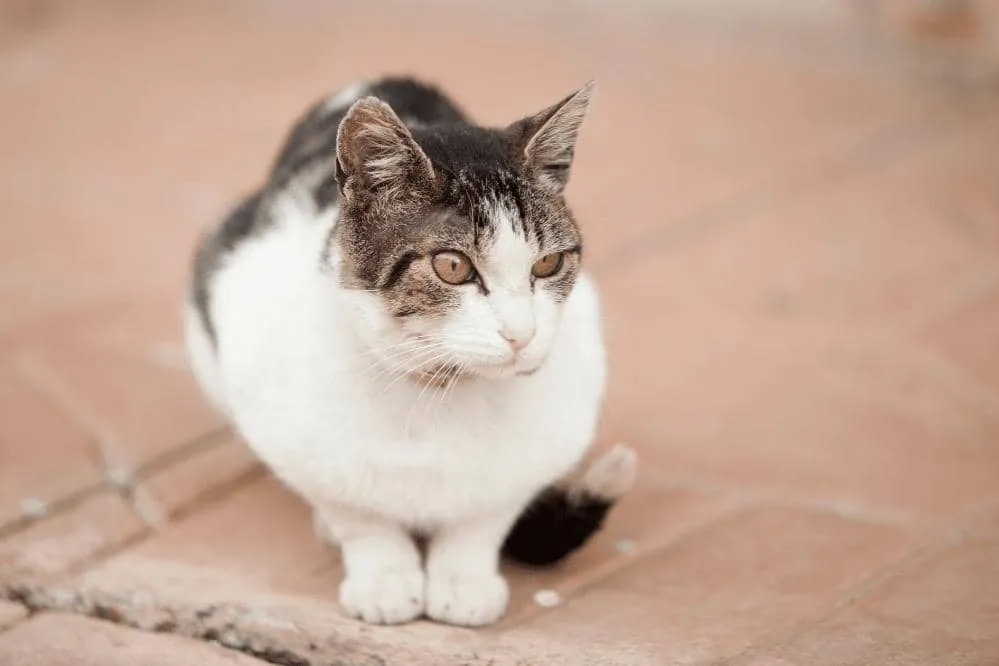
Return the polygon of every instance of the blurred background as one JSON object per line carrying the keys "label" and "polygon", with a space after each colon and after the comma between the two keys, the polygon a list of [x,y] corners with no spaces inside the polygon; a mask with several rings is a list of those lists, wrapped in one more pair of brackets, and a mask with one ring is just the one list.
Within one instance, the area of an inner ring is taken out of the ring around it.
{"label": "blurred background", "polygon": [[[91,629],[25,620],[29,609],[62,608],[48,596],[26,598],[21,581],[86,587],[112,597],[138,581],[162,605],[240,600],[261,607],[280,592],[286,613],[320,613],[347,635],[357,631],[335,613],[336,556],[313,542],[305,509],[268,479],[198,394],[186,370],[178,317],[196,236],[241,194],[259,184],[291,124],[311,102],[350,82],[387,73],[410,73],[440,84],[480,123],[501,125],[541,109],[595,77],[598,91],[582,133],[569,195],[586,236],[587,261],[603,290],[613,375],[597,448],[627,440],[642,452],[640,487],[616,512],[605,534],[564,570],[540,576],[515,571],[513,607],[503,633],[482,635],[511,654],[611,649],[600,663],[833,663],[992,664],[999,655],[999,298],[999,3],[992,0],[461,0],[341,2],[337,0],[0,0],[0,599],[0,662],[49,634],[87,634]],[[447,652],[454,635],[426,629],[362,635],[383,656],[409,642]],[[534,601],[540,588],[566,601],[552,610]],[[77,653],[102,649],[81,637]]]}

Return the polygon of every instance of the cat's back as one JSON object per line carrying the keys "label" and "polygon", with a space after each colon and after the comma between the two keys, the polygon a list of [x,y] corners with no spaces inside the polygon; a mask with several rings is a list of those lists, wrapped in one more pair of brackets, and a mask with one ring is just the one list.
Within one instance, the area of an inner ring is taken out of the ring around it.
{"label": "cat's back", "polygon": [[330,204],[336,198],[335,185],[332,181],[332,157],[335,153],[338,127],[350,106],[363,97],[374,96],[390,105],[405,123],[412,126],[444,123],[467,122],[466,117],[453,101],[435,86],[407,77],[388,77],[376,80],[357,82],[333,93],[313,105],[293,127],[278,155],[271,174],[271,187],[283,187],[304,173],[319,171],[324,175],[316,185],[320,197],[325,197]]}

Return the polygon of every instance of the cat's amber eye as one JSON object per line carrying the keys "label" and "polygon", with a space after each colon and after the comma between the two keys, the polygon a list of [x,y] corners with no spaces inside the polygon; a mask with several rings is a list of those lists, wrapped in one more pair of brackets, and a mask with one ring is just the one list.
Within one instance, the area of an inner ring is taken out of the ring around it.
{"label": "cat's amber eye", "polygon": [[475,271],[471,261],[467,256],[459,252],[451,251],[443,251],[434,255],[432,259],[432,265],[435,272],[442,281],[454,285],[460,285],[470,281],[475,277]]}
{"label": "cat's amber eye", "polygon": [[550,277],[557,273],[561,268],[564,260],[564,253],[558,252],[546,255],[537,260],[532,267],[532,274],[538,278],[545,278]]}

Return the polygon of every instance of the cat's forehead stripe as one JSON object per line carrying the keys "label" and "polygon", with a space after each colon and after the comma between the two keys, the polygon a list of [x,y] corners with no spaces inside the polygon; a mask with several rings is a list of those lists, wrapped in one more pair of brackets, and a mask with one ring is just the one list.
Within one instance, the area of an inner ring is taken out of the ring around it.
{"label": "cat's forehead stripe", "polygon": [[526,238],[516,216],[508,207],[497,205],[494,209],[495,231],[491,243],[487,250],[485,263],[481,268],[484,277],[493,290],[505,292],[519,292],[529,287],[528,279],[535,252],[530,240]]}
{"label": "cat's forehead stripe", "polygon": [[514,233],[522,238],[526,238],[527,232],[526,225],[526,221],[517,206],[505,197],[496,197],[487,206],[487,216],[494,228],[506,230],[507,228],[511,229]]}

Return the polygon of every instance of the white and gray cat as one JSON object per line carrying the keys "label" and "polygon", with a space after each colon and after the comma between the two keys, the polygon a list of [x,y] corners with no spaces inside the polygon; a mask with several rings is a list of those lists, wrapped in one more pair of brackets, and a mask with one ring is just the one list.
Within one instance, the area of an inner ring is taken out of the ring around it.
{"label": "white and gray cat", "polygon": [[597,292],[582,266],[581,234],[563,196],[578,133],[594,87],[590,84],[549,108],[498,130],[477,126],[434,87],[409,79],[394,78],[354,85],[317,104],[295,125],[264,186],[242,200],[198,248],[186,324],[190,361],[203,390],[274,473],[312,506],[319,537],[340,546],[345,570],[339,601],[348,614],[374,623],[399,623],[423,616],[457,625],[484,625],[503,616],[509,589],[499,570],[500,553],[528,565],[552,565],[579,547],[599,528],[610,506],[634,484],[635,452],[618,446],[586,469],[577,469],[593,439],[605,383],[605,356]]}

